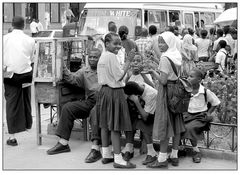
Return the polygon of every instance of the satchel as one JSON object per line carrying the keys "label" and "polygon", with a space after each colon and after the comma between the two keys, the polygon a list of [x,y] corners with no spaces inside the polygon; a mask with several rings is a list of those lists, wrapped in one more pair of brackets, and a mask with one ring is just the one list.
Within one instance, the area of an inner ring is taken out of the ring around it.
{"label": "satchel", "polygon": [[185,78],[183,77],[179,77],[175,66],[171,59],[167,58],[170,62],[174,72],[178,78],[175,83],[172,96],[167,99],[169,110],[174,113],[183,113],[188,111],[189,102],[191,97],[192,87],[191,83]]}

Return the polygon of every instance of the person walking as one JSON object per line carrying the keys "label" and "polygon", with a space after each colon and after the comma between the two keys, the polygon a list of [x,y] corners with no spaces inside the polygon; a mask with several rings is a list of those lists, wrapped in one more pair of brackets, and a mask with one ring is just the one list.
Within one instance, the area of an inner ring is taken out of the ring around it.
{"label": "person walking", "polygon": [[31,86],[24,87],[23,84],[32,82],[32,76],[33,70],[32,66],[33,60],[33,56],[35,49],[35,43],[34,39],[23,33],[25,23],[24,22],[24,17],[16,16],[12,18],[12,23],[13,31],[3,36],[3,60],[4,78],[4,82],[6,105],[6,114],[9,137],[7,141],[7,145],[14,146],[18,145],[17,139],[15,138],[15,134],[26,130],[31,129],[32,125],[31,102]]}
{"label": "person walking", "polygon": [[30,24],[30,28],[32,35],[32,37],[36,37],[36,36],[38,32],[38,24],[37,24],[35,19],[33,18],[31,23]]}
{"label": "person walking", "polygon": [[75,73],[70,73],[68,69],[64,65],[63,74],[63,79],[67,82],[76,86],[84,88],[86,96],[86,100],[79,100],[67,103],[63,106],[57,129],[56,134],[60,138],[56,145],[52,149],[47,150],[47,154],[50,155],[66,152],[70,152],[70,148],[68,144],[75,119],[83,119],[88,117],[90,112],[95,105],[96,101],[96,92],[99,91],[100,87],[98,83],[97,76],[97,69],[96,71],[98,61],[101,54],[99,49],[93,48],[95,49],[90,50],[89,55],[89,67],[84,67]]}

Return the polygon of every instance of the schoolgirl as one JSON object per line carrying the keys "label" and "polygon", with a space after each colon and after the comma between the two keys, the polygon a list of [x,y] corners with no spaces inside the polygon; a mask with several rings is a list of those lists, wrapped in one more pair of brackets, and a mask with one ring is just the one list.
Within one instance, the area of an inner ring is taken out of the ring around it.
{"label": "schoolgirl", "polygon": [[[102,149],[103,156],[102,163],[109,163],[114,161],[113,168],[135,168],[136,165],[126,161],[122,157],[121,152],[120,137],[121,131],[131,131],[132,129],[128,107],[123,89],[125,85],[123,79],[126,73],[130,66],[130,63],[134,57],[134,50],[130,51],[126,59],[125,65],[122,69],[116,55],[121,47],[121,42],[120,37],[114,33],[110,33],[105,36],[105,43],[106,51],[102,53],[97,66],[98,82],[102,87],[99,93],[97,100],[97,108],[99,111],[99,125],[101,129]],[[114,155],[114,160],[109,147],[109,131],[111,134],[111,139],[113,147]]]}

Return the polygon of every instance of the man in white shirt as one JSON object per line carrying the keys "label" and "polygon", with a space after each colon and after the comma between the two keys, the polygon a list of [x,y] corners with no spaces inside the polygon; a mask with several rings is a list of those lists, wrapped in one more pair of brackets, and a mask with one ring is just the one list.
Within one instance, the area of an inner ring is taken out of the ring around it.
{"label": "man in white shirt", "polygon": [[223,37],[223,30],[222,29],[218,29],[217,32],[217,40],[214,41],[213,47],[213,51],[216,51],[217,50],[217,46],[220,40],[225,40],[227,43],[228,45],[228,43],[225,37]]}
{"label": "man in white shirt", "polygon": [[20,132],[24,131],[31,128],[32,124],[31,105],[31,90],[30,86],[24,88],[23,84],[32,82],[32,70],[33,56],[35,43],[34,39],[23,33],[24,25],[24,17],[15,16],[12,21],[13,31],[3,36],[3,61],[4,75],[4,81],[6,104],[6,114],[9,137],[7,141],[7,145],[13,146],[17,146],[18,144],[14,134]]}
{"label": "man in white shirt", "polygon": [[32,37],[35,37],[37,35],[38,31],[38,24],[37,24],[35,19],[32,19],[32,22],[30,24],[30,28],[32,35]]}
{"label": "man in white shirt", "polygon": [[39,20],[40,19],[36,19],[37,26],[38,32],[41,31],[43,31],[43,26]]}

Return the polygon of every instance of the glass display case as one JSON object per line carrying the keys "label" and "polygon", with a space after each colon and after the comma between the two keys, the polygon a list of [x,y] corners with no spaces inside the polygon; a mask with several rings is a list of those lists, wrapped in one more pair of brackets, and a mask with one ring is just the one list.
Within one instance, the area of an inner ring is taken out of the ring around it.
{"label": "glass display case", "polygon": [[[77,100],[84,98],[84,90],[65,83],[62,80],[63,64],[65,64],[70,71],[74,72],[86,65],[88,54],[86,45],[87,37],[78,37],[76,38],[70,37],[68,38],[42,39],[36,39],[36,50],[34,54],[34,63],[33,78],[35,95],[35,99],[37,130],[37,143],[41,144],[42,140],[42,136],[46,136],[41,133],[41,122],[40,103],[52,107],[54,106],[57,110],[55,115],[58,120],[61,112],[62,105],[69,101]],[[53,116],[50,116],[51,122]]]}

